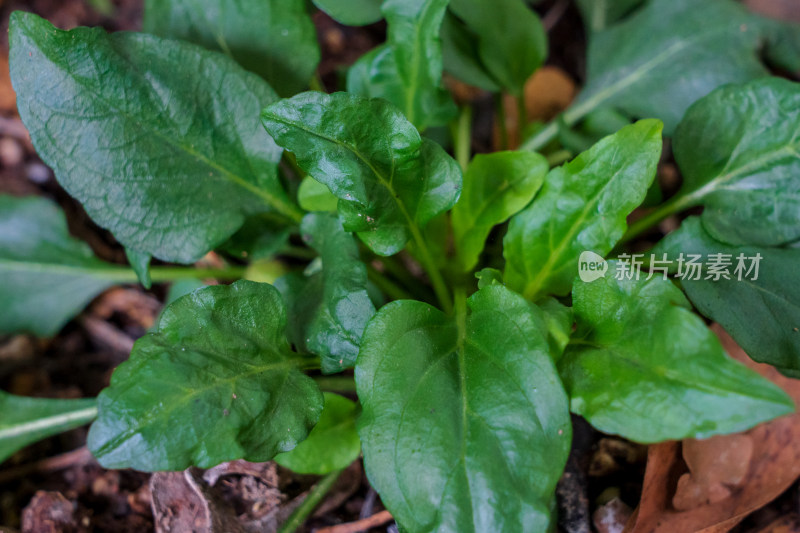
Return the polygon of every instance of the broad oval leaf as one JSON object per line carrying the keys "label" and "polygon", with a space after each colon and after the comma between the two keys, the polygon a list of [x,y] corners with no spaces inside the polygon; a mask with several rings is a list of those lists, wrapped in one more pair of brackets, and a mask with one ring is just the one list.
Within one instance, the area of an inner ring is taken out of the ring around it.
{"label": "broad oval leaf", "polygon": [[658,120],[647,119],[623,128],[615,134],[605,138],[570,162],[549,172],[541,191],[530,206],[512,218],[504,240],[505,276],[509,285],[532,300],[545,293],[567,295],[578,272],[578,258],[583,251],[591,251],[603,256],[612,250],[627,228],[626,218],[643,201],[654,178],[662,147],[661,133],[662,125]]}
{"label": "broad oval leaf", "polygon": [[743,365],[726,356],[717,338],[699,317],[693,313],[682,292],[669,281],[659,277],[644,279],[620,279],[616,262],[609,262],[609,274],[589,283],[576,280],[573,295],[577,330],[558,367],[570,397],[572,411],[583,416],[600,431],[621,435],[631,440],[647,443],[688,438],[702,438],[746,430],[761,422],[792,412],[795,404],[782,390]]}
{"label": "broad oval leaf", "polygon": [[348,91],[366,97],[378,97],[386,99],[402,110],[409,121],[422,131],[428,127],[445,124],[456,115],[456,108],[449,93],[442,88],[442,51],[438,35],[449,0],[386,0],[381,8],[388,24],[387,44],[374,50],[360,59],[348,73]]}
{"label": "broad oval leaf", "polygon": [[306,175],[302,181],[298,189],[298,202],[302,209],[312,212],[336,212],[338,203],[338,199],[331,193],[327,186]]}
{"label": "broad oval leaf", "polygon": [[295,472],[305,474],[325,475],[334,471],[344,469],[359,457],[361,450],[361,445],[356,429],[356,418],[359,408],[357,403],[336,394],[324,392],[324,408],[319,420],[307,438],[290,451],[277,455],[274,459],[278,464]]}
{"label": "broad oval leaf", "polygon": [[523,0],[497,0],[490,2],[483,0],[450,0],[450,11],[466,24],[466,30],[474,42],[479,62],[486,74],[500,86],[514,94],[522,94],[525,83],[528,79],[543,63],[547,55],[547,35],[538,17]]}
{"label": "broad oval leaf", "polygon": [[313,0],[314,5],[323,11],[339,23],[350,26],[358,26],[370,24],[378,21],[382,19],[381,6],[384,0]]}
{"label": "broad oval leaf", "polygon": [[282,96],[289,96],[306,89],[320,59],[320,51],[315,27],[310,17],[304,0],[146,0],[143,24],[144,31],[155,35],[188,41],[228,54],[245,68],[261,76]]}
{"label": "broad oval leaf", "polygon": [[42,336],[54,335],[95,296],[116,282],[136,280],[133,273],[97,259],[87,244],[69,236],[65,215],[54,203],[39,197],[16,198],[0,194],[0,303],[0,333],[29,332]]}
{"label": "broad oval leaf", "polygon": [[96,417],[97,411],[94,399],[56,399],[21,397],[0,391],[0,464],[21,448],[45,438],[86,424]]}
{"label": "broad oval leaf", "polygon": [[391,255],[400,251],[416,232],[415,239],[421,239],[420,229],[435,216],[450,209],[459,197],[461,186],[461,172],[456,162],[435,142],[421,137],[417,131],[394,106],[380,99],[368,99],[344,93],[327,94],[308,92],[272,105],[262,112],[264,126],[279,144],[296,155],[298,165],[313,178],[327,186],[339,200],[338,209],[346,231],[354,231],[372,250],[381,255]]}
{"label": "broad oval leaf", "polygon": [[375,311],[367,291],[367,273],[365,265],[360,261],[357,244],[351,235],[344,231],[338,219],[333,215],[319,213],[306,215],[300,228],[304,241],[320,255],[322,270],[308,276],[292,276],[278,280],[276,285],[287,300],[289,320],[288,332],[291,340],[300,350],[307,350],[321,357],[321,366],[324,373],[339,372],[354,365],[365,326]]}
{"label": "broad oval leaf", "polygon": [[100,29],[79,28],[69,31],[58,30],[48,22],[30,13],[14,12],[10,25],[10,63],[20,114],[42,159],[52,167],[61,185],[81,202],[94,221],[111,231],[126,247],[164,260],[191,263],[233,234],[243,223],[245,215],[272,210],[298,221],[302,214],[282,189],[276,172],[281,151],[258,124],[257,110],[276,100],[276,95],[262,79],[245,71],[225,56],[196,46],[142,34],[123,32],[109,35]]}
{"label": "broad oval leaf", "polygon": [[[800,286],[797,269],[800,264],[800,248],[773,248],[744,246],[736,247],[719,242],[705,231],[698,216],[683,220],[680,229],[669,234],[653,252],[660,258],[665,252],[675,269],[681,259],[690,260],[692,255],[699,255],[701,268],[696,272],[687,272],[680,280],[683,290],[700,312],[721,325],[753,360],[771,364],[787,375],[800,378]],[[709,276],[707,264],[713,255],[729,266],[724,277]]]}
{"label": "broad oval leaf", "polygon": [[758,55],[771,27],[734,0],[650,0],[645,6],[620,23],[592,35],[588,47],[587,83],[574,105],[573,114],[583,116],[585,111],[609,105],[636,117],[655,117],[664,121],[666,134],[671,135],[687,108],[694,102],[721,85],[751,80],[768,74]]}
{"label": "broad oval leaf", "polygon": [[549,169],[546,159],[539,154],[531,152],[513,152],[509,151],[475,155],[465,174],[462,195],[452,211],[452,222],[455,247],[458,253],[458,260],[461,270],[466,271],[471,270],[477,263],[487,237],[494,226],[505,221],[528,205],[540,188]]}
{"label": "broad oval leaf", "polygon": [[88,446],[101,464],[108,468],[132,468],[146,471],[181,470],[190,466],[209,467],[227,461],[242,458],[255,462],[271,460],[278,453],[291,450],[306,436],[319,417],[323,407],[323,397],[313,380],[300,371],[303,360],[291,351],[285,338],[286,314],[280,293],[270,285],[241,280],[229,286],[213,286],[197,290],[177,300],[163,311],[155,331],[136,341],[129,360],[115,369],[110,385],[98,397],[99,417],[90,429]]}
{"label": "broad oval leaf", "polygon": [[683,207],[701,204],[705,206],[702,217],[704,227],[715,238],[731,244],[781,245],[800,239],[800,84],[777,78],[767,78],[740,85],[720,88],[698,102],[690,108],[675,134],[674,153],[684,178],[684,185],[676,200]]}
{"label": "broad oval leaf", "polygon": [[549,356],[547,343],[529,303],[500,285],[486,286],[468,300],[470,312],[460,307],[454,319],[424,303],[400,300],[387,305],[368,323],[356,369],[356,385],[364,410],[357,424],[363,445],[365,465],[369,479],[401,527],[411,531],[547,531],[552,519],[549,509],[570,448],[571,429],[565,394]]}

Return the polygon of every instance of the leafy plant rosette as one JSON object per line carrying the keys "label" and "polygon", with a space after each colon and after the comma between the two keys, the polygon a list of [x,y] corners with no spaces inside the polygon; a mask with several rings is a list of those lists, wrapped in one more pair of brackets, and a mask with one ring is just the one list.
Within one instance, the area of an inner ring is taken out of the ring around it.
{"label": "leafy plant rosette", "polygon": [[[554,492],[571,448],[571,413],[582,416],[598,430],[644,443],[734,433],[795,410],[784,391],[727,356],[703,317],[720,323],[754,360],[772,364],[787,376],[800,376],[800,145],[800,84],[768,75],[768,66],[800,67],[799,29],[754,15],[732,0],[626,2],[625,13],[584,9],[590,34],[587,84],[571,108],[550,124],[532,124],[520,149],[471,154],[470,104],[457,105],[443,83],[443,72],[488,91],[518,95],[547,56],[547,37],[536,14],[521,0],[315,1],[341,23],[365,24],[386,18],[388,40],[349,69],[346,92],[307,91],[320,55],[305,2],[173,0],[147,3],[144,33],[113,33],[84,27],[63,32],[32,13],[15,12],[10,23],[10,65],[20,113],[37,151],[65,190],[126,248],[131,268],[105,262],[69,234],[63,212],[47,199],[0,197],[0,331],[52,336],[93,298],[114,284],[170,282],[191,277],[235,282],[198,288],[167,305],[153,330],[140,339],[97,400],[46,400],[0,394],[0,460],[35,440],[90,422],[89,449],[105,467],[150,471],[208,467],[230,460],[275,461],[298,472],[334,476],[362,454],[368,478],[403,531],[547,531],[554,527]],[[654,191],[665,132],[684,182],[681,190],[629,226],[628,219]],[[691,209],[694,214],[645,254],[627,246],[667,217]],[[612,112],[627,125],[602,134],[583,126],[583,120]],[[452,155],[427,132],[450,125]],[[550,163],[579,136],[585,146],[552,169]],[[191,266],[213,250],[225,265],[214,268]]]}

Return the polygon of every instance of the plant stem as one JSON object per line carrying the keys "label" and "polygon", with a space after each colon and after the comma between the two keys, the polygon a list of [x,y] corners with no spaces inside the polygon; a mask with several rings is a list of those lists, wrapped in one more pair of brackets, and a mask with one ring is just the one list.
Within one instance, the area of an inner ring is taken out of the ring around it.
{"label": "plant stem", "polygon": [[501,150],[507,150],[509,145],[508,132],[507,132],[505,111],[503,103],[503,93],[495,93],[495,109],[496,121],[499,132],[500,140],[500,146]]}
{"label": "plant stem", "polygon": [[392,300],[398,300],[415,299],[406,290],[384,276],[371,265],[367,263],[367,272],[369,280],[371,281]]}
{"label": "plant stem", "polygon": [[528,123],[526,100],[524,90],[521,94],[516,97],[517,105],[517,110],[519,138],[522,138],[525,129]]}
{"label": "plant stem", "polygon": [[351,376],[315,376],[313,379],[321,390],[327,391],[346,392],[355,392],[356,388],[354,378]]}
{"label": "plant stem", "polygon": [[459,116],[453,132],[454,150],[456,159],[461,167],[462,171],[466,171],[470,161],[471,155],[471,139],[472,117],[472,106],[466,105],[461,108]]}
{"label": "plant stem", "polygon": [[292,533],[304,523],[314,510],[322,501],[340,476],[344,470],[339,470],[327,475],[320,480],[313,486],[305,500],[294,510],[284,524],[278,529],[277,533]]}
{"label": "plant stem", "polygon": [[435,262],[424,238],[419,228],[416,224],[411,224],[410,229],[419,253],[418,258],[427,273],[440,304],[446,313],[452,312],[452,305],[449,291],[442,274]]}
{"label": "plant stem", "polygon": [[558,166],[567,161],[573,156],[572,152],[568,150],[559,150],[547,156],[547,161],[551,168],[552,167]]}
{"label": "plant stem", "polygon": [[647,215],[633,223],[618,243],[618,246],[629,242],[642,234],[669,216],[682,210],[690,206],[692,199],[690,196],[675,196]]}
{"label": "plant stem", "polygon": [[218,278],[216,279],[232,280],[241,278],[245,275],[246,267],[236,266],[222,268],[203,268],[181,267],[151,267],[150,271],[151,279],[155,282],[163,282],[187,279]]}
{"label": "plant stem", "polygon": [[569,108],[559,117],[550,122],[536,134],[521,144],[518,150],[525,151],[538,151],[545,146],[558,135],[559,127],[559,119],[567,126],[572,126],[592,111],[606,99],[607,95],[602,92],[593,97]]}

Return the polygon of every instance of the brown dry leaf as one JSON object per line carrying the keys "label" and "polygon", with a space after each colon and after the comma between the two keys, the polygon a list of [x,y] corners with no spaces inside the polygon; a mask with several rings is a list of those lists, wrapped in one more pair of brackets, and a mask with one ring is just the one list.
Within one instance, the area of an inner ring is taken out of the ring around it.
{"label": "brown dry leaf", "polygon": [[622,533],[628,520],[630,519],[632,511],[628,505],[618,498],[615,498],[607,503],[597,508],[593,514],[592,518],[594,526],[598,533]]}
{"label": "brown dry leaf", "polygon": [[[527,115],[528,121],[548,121],[554,118],[568,107],[576,95],[576,84],[562,69],[552,66],[545,66],[535,72],[527,81],[524,89]],[[508,135],[508,149],[515,149],[520,143],[520,136],[518,120],[517,101],[512,95],[505,95],[503,102],[503,107],[505,112],[506,128]],[[498,128],[495,128],[494,137],[496,149],[500,149],[500,136]]]}
{"label": "brown dry leaf", "polygon": [[800,22],[800,3],[795,0],[744,0],[745,5],[754,11],[760,14],[787,22]]}
{"label": "brown dry leaf", "polygon": [[[722,476],[712,476],[708,473],[691,472],[697,480],[714,480],[726,486],[730,493],[727,497],[683,511],[676,509],[673,502],[681,476],[687,473],[688,468],[682,457],[681,442],[667,442],[650,447],[640,505],[627,525],[625,533],[669,533],[682,532],[723,533],[728,531],[750,513],[764,506],[785,491],[800,475],[800,414],[796,413],[768,422],[742,434],[752,441],[752,456],[745,475],[737,481],[737,469],[730,469]],[[718,325],[711,327],[720,338],[727,352],[734,358],[743,362],[780,386],[794,399],[795,403],[800,403],[800,381],[782,376],[771,366],[753,362]],[[719,441],[709,440],[702,442],[689,443],[689,455],[694,462],[698,457],[713,454],[711,450],[697,451],[700,447],[709,446],[712,450],[720,446]]]}
{"label": "brown dry leaf", "polygon": [[73,532],[78,530],[79,526],[75,513],[75,506],[60,493],[56,492],[37,491],[33,498],[23,511],[22,522],[22,533],[54,533]]}
{"label": "brown dry leaf", "polygon": [[0,112],[4,115],[15,115],[17,111],[16,102],[16,96],[11,83],[8,58],[7,53],[0,55]]}
{"label": "brown dry leaf", "polygon": [[800,515],[796,514],[791,514],[780,518],[773,522],[763,529],[757,533],[800,533]]}

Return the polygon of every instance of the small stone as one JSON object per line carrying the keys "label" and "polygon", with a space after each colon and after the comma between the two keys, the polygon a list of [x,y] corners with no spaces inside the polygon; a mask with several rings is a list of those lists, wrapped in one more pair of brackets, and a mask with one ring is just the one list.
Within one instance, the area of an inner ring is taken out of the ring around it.
{"label": "small stone", "polygon": [[24,149],[16,139],[5,137],[0,139],[0,159],[4,167],[13,167],[22,163],[24,159],[25,155]]}
{"label": "small stone", "polygon": [[38,162],[34,162],[26,165],[26,173],[31,182],[38,184],[43,184],[50,180],[51,174],[50,168],[43,164]]}

